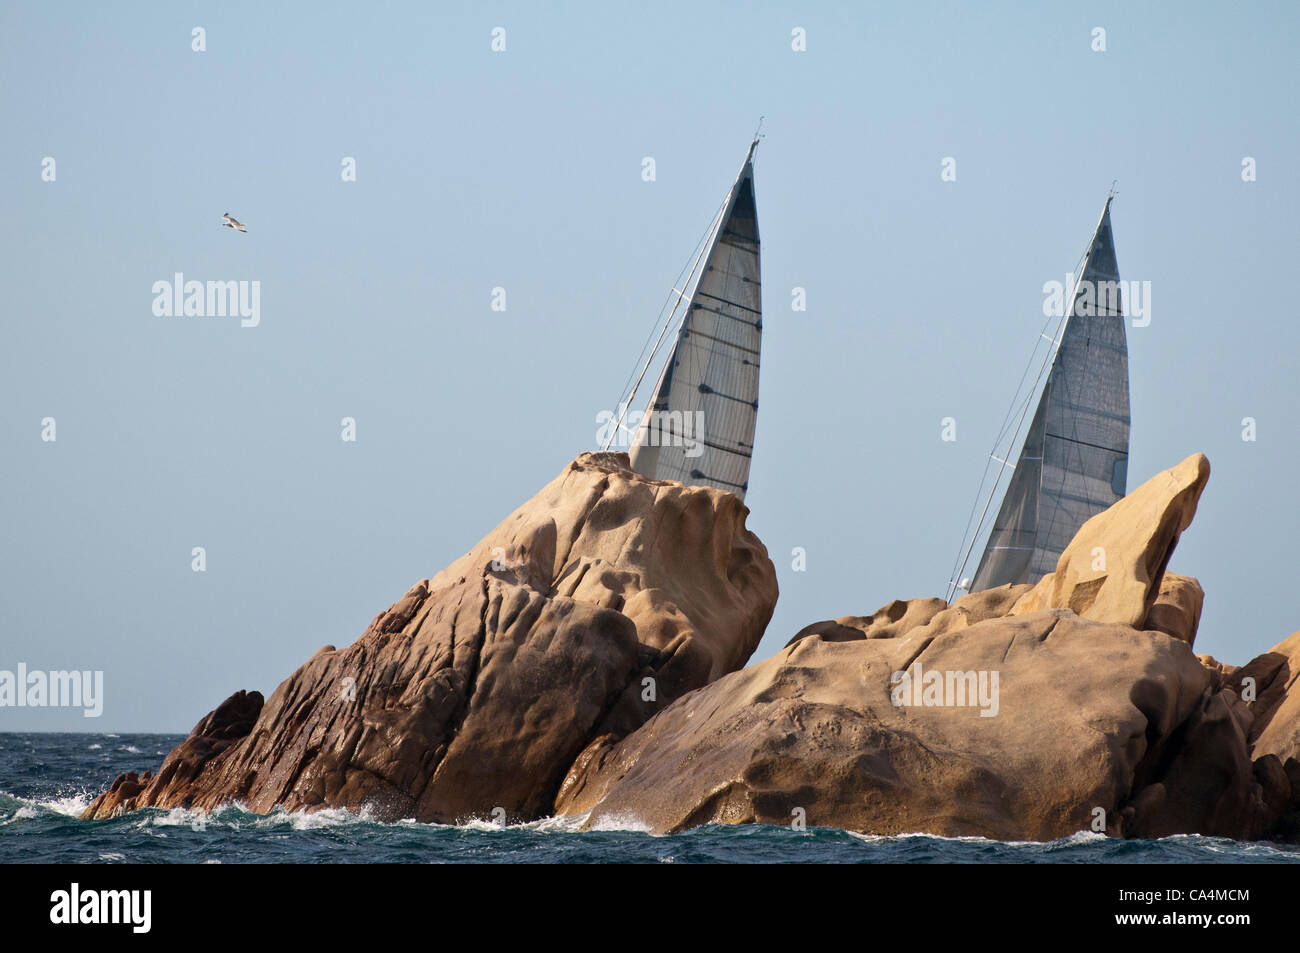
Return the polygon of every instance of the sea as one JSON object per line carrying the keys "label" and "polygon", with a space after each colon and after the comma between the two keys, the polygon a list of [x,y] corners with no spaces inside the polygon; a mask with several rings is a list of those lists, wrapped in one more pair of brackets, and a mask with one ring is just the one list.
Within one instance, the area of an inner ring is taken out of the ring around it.
{"label": "sea", "polygon": [[43,863],[73,864],[422,863],[647,863],[654,864],[751,863],[1131,864],[1300,863],[1300,846],[1187,836],[1128,842],[1084,831],[1053,842],[1005,842],[976,837],[946,838],[926,835],[872,836],[830,828],[757,825],[711,825],[672,835],[652,835],[631,819],[622,827],[582,831],[578,820],[555,818],[508,826],[479,821],[453,826],[400,821],[388,824],[342,810],[257,815],[232,805],[209,815],[190,811],[147,809],[109,820],[83,821],[79,815],[119,772],[153,770],[184,736],[167,734],[0,733],[0,864]]}

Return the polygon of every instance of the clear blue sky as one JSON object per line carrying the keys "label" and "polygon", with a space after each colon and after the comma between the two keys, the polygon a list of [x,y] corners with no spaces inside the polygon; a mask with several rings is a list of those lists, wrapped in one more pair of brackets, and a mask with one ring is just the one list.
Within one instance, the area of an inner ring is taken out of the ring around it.
{"label": "clear blue sky", "polygon": [[[1042,324],[1043,282],[1062,279],[1084,248],[1112,180],[1120,180],[1112,220],[1122,277],[1152,282],[1152,324],[1129,330],[1133,420],[1130,488],[1197,449],[1211,458],[1212,480],[1171,568],[1200,578],[1208,594],[1197,649],[1241,664],[1300,627],[1294,593],[1299,333],[1293,292],[1300,207],[1296,4],[696,4],[7,4],[0,8],[0,252],[5,278],[0,384],[0,668],[103,669],[107,699],[98,721],[65,711],[0,710],[0,730],[186,730],[236,688],[270,690],[324,643],[349,644],[377,612],[462,553],[594,440],[596,412],[612,407],[668,289],[736,172],[760,114],[768,134],[755,160],[765,299],[762,397],[748,505],[780,574],[781,602],[756,659],[770,655],[806,623],[943,591],[988,449]],[[190,278],[261,281],[261,324],[154,317],[152,285],[180,271]],[[247,236],[218,226],[226,210],[249,224]],[[958,419],[958,441],[940,441],[942,417]],[[207,548],[207,573],[191,572],[192,547]],[[792,287],[807,288],[808,311],[791,312]],[[357,182],[340,181],[342,157],[357,159]],[[508,311],[490,310],[492,287],[506,287]],[[339,439],[343,416],[357,419],[357,442]],[[41,442],[42,418],[57,418],[57,442]],[[1241,181],[1242,157],[1257,159],[1258,181]],[[940,161],[957,159],[957,182],[940,181]],[[1244,416],[1257,418],[1258,440],[1241,441]],[[641,181],[642,157],[656,158],[657,181]],[[205,28],[207,52],[191,51],[192,27]],[[790,570],[795,546],[807,549],[807,572]],[[507,51],[490,51],[495,26],[506,28]],[[807,52],[791,50],[793,28],[806,29]],[[44,156],[56,158],[56,181],[41,181]],[[1106,28],[1107,52],[1091,51],[1096,26]]]}

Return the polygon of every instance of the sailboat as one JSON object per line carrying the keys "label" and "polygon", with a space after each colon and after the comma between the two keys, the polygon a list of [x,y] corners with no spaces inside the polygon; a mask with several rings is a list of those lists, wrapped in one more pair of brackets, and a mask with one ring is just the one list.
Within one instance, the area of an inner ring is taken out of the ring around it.
{"label": "sailboat", "polygon": [[[1053,336],[1037,380],[1051,359],[1050,370],[972,582],[962,576],[1025,418],[1034,390],[1027,396],[1003,458],[991,452],[990,461],[999,465],[987,502],[949,583],[948,600],[960,589],[978,591],[1010,583],[1033,583],[1055,570],[1060,555],[1084,522],[1126,495],[1130,424],[1128,364],[1124,310],[1110,215],[1112,190],[1084,255],[1059,334]],[[1015,403],[999,441],[1005,436],[1014,417]]]}
{"label": "sailboat", "polygon": [[[753,157],[762,134],[756,132],[742,165],[695,256],[679,290],[675,288],[668,316],[605,445],[606,450],[620,431],[633,436],[629,452],[631,467],[649,478],[716,487],[744,498],[747,490],[757,416],[762,322],[759,236],[754,188]],[[628,418],[627,410],[674,322],[677,328],[654,390],[640,418]]]}

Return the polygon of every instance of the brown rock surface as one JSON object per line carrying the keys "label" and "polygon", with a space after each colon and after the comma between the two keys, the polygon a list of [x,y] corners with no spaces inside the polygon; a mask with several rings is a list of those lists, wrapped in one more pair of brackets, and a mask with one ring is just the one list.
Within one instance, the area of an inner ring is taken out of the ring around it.
{"label": "brown rock surface", "polygon": [[1300,779],[1300,688],[1296,685],[1300,677],[1300,631],[1234,672],[1227,683],[1240,694],[1246,689],[1246,679],[1253,679],[1254,701],[1250,704],[1254,717],[1250,738],[1255,757],[1273,754],[1287,769],[1287,773]]}
{"label": "brown rock surface", "polygon": [[787,643],[787,647],[804,638],[815,635],[827,642],[851,641],[867,639],[894,638],[922,625],[929,623],[933,617],[946,608],[945,600],[931,597],[911,600],[895,600],[882,607],[870,616],[848,616],[812,624],[801,630]]}
{"label": "brown rock surface", "polygon": [[[1055,573],[1034,586],[1005,587],[965,596],[946,609],[936,600],[895,601],[868,617],[848,616],[804,628],[780,654],[685,696],[625,739],[601,738],[584,750],[561,787],[557,808],[592,825],[641,825],[666,833],[709,822],[789,823],[799,808],[807,822],[881,834],[912,832],[1042,840],[1093,828],[1096,808],[1103,809],[1108,833],[1135,836],[1198,833],[1246,839],[1300,836],[1300,692],[1290,691],[1300,670],[1300,633],[1239,670],[1192,652],[1204,595],[1197,580],[1165,572],[1172,550],[1193,516],[1209,464],[1196,454],[1084,525],[1063,555]],[[893,705],[890,677],[917,667],[948,680],[998,676],[997,714],[989,717],[949,696],[938,705]],[[1259,697],[1249,705],[1239,695],[1252,678]],[[1106,554],[1107,569],[1092,570],[1098,547]]]}
{"label": "brown rock surface", "polygon": [[1248,706],[1231,691],[1204,691],[1196,707],[1174,735],[1160,740],[1137,774],[1135,785],[1141,792],[1125,810],[1124,832],[1127,836],[1156,837],[1190,833],[1254,840],[1271,832],[1290,799],[1290,787],[1276,757],[1252,761],[1247,740],[1253,718]]}
{"label": "brown rock surface", "polygon": [[323,648],[261,703],[261,695],[238,693],[203,720],[152,777],[121,778],[89,807],[87,817],[107,816],[143,806],[211,808],[236,799],[258,812],[338,806],[370,809],[379,817],[450,821],[503,808],[513,820],[547,814],[565,770],[595,735],[623,735],[682,694],[742,665],[757,645],[777,599],[775,571],[761,542],[744,527],[747,510],[736,496],[715,490],[647,480],[629,469],[625,454],[584,454],[462,558],[434,577],[416,584],[346,649]]}
{"label": "brown rock surface", "polygon": [[[1146,837],[1191,832],[1239,838],[1300,838],[1300,632],[1239,669],[1193,651],[1204,595],[1197,580],[1165,571],[1175,544],[1192,519],[1209,467],[1199,454],[1155,478],[1081,528],[1052,573],[1035,586],[1008,586],[968,595],[947,606],[939,599],[894,600],[868,616],[845,616],[802,628],[776,657],[738,671],[757,645],[777,599],[775,573],[763,546],[745,527],[746,508],[731,494],[642,479],[620,454],[586,454],[449,568],[413,587],[349,648],[321,650],[267,698],[240,691],[201,721],[155,773],[120,775],[86,813],[97,818],[144,806],[211,808],[236,799],[256,811],[341,806],[389,818],[454,821],[504,808],[513,821],[555,812],[586,819],[588,826],[643,826],[666,833],[709,822],[829,825],[878,834],[911,832],[1047,840],[1093,827],[1100,808],[1109,834]],[[1092,569],[1098,547],[1106,556],[1106,569]]]}
{"label": "brown rock surface", "polygon": [[1018,598],[1033,587],[1027,584],[1003,586],[965,595],[948,607],[942,599],[933,597],[908,600],[895,600],[868,616],[848,616],[812,624],[801,630],[786,644],[787,648],[802,639],[814,635],[827,642],[853,641],[867,639],[897,638],[923,626],[930,636],[957,630],[987,619],[1005,615]]}
{"label": "brown rock surface", "polygon": [[1152,478],[1101,513],[1086,521],[1062,554],[1055,571],[1042,578],[1012,609],[1012,614],[1022,614],[1048,608],[1068,608],[1087,619],[1142,627],[1159,593],[1162,578],[1177,541],[1195,515],[1197,503],[1209,477],[1209,461],[1198,453]]}
{"label": "brown rock surface", "polygon": [[1166,571],[1161,580],[1157,597],[1147,614],[1143,627],[1149,630],[1161,631],[1190,645],[1194,645],[1204,600],[1204,591],[1196,579]]}
{"label": "brown rock surface", "polygon": [[[1014,839],[1052,839],[1088,827],[1098,806],[1116,823],[1147,757],[1200,707],[1211,677],[1186,644],[1121,625],[1089,622],[1066,610],[1048,610],[1012,618],[993,619],[931,638],[920,628],[899,639],[829,642],[810,635],[775,656],[682,698],[623,741],[584,754],[565,782],[558,806],[562,814],[590,814],[588,824],[639,823],[665,833],[708,822],[788,824],[796,807],[805,809],[807,823],[885,834],[915,832]],[[897,706],[891,702],[891,676],[919,664],[925,672],[998,672],[997,714],[984,718],[980,706]]]}

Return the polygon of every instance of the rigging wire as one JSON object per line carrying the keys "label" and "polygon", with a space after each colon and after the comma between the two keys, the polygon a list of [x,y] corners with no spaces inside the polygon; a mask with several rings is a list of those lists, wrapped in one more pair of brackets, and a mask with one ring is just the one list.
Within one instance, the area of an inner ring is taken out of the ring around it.
{"label": "rigging wire", "polygon": [[623,421],[648,370],[658,354],[677,309],[686,295],[686,287],[678,288],[684,277],[688,285],[694,275],[710,237],[718,226],[729,198],[728,193],[713,215],[708,226],[682,268],[673,284],[673,288],[659,313],[661,317],[667,309],[668,314],[648,357],[641,361],[660,322],[657,318],[623,387],[619,394],[627,392],[628,386],[632,384],[631,390],[626,399],[619,402],[620,410],[609,437],[602,449],[607,451],[623,427]]}
{"label": "rigging wire", "polygon": [[[949,580],[945,600],[949,604],[959,589],[975,543],[980,537],[985,520],[1003,474],[1010,466],[1010,460],[1026,416],[1044,372],[1053,361],[1062,339],[1064,327],[1073,310],[1074,300],[1096,235],[1095,231],[1086,248],[1075,264],[1076,278],[1070,300],[1059,319],[1033,384],[1020,403],[1020,394],[1040,345],[1036,340],[1034,348],[986,462],[984,471],[968,519],[966,530],[959,545],[952,573]],[[979,519],[972,534],[971,526],[987,481],[990,467],[995,460],[1000,464]],[[997,461],[996,454],[1019,405],[1020,414],[1002,460]],[[1039,334],[1041,340],[1052,320],[1050,315]]]}
{"label": "rigging wire", "polygon": [[[675,291],[670,291],[663,304],[655,321],[651,326],[646,339],[624,383],[619,391],[620,395],[626,393],[640,367],[646,351],[654,337],[661,320],[674,298]],[[697,254],[700,247],[707,239],[713,228],[713,223],[719,213],[715,212],[703,234],[686,259],[673,284],[674,288],[679,284],[689,268],[691,262]]]}

